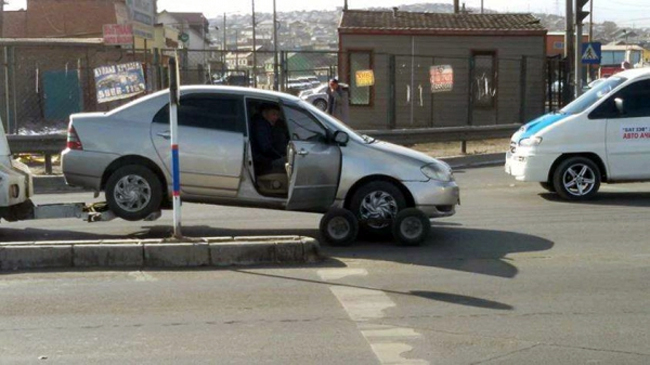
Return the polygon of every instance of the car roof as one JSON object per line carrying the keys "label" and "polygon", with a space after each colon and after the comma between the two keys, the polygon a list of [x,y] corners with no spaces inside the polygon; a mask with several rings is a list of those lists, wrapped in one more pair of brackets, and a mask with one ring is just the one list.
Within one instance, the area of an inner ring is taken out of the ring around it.
{"label": "car roof", "polygon": [[646,76],[650,76],[650,67],[641,67],[643,68],[638,68],[626,70],[621,72],[614,75],[612,76],[619,76],[624,77],[628,79],[633,79]]}
{"label": "car roof", "polygon": [[300,99],[292,95],[285,93],[267,90],[258,89],[246,87],[211,85],[187,85],[185,86],[181,86],[181,92],[210,92],[225,93],[233,95],[238,95],[249,96],[280,98],[287,99],[293,101],[300,101]]}

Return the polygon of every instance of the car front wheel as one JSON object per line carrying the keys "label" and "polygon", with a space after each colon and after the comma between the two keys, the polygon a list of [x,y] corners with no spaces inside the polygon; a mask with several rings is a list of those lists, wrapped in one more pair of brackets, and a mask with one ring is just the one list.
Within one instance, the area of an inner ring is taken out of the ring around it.
{"label": "car front wheel", "polygon": [[360,227],[363,232],[375,236],[386,237],[391,234],[391,225],[393,220],[400,211],[406,208],[406,201],[404,196],[400,189],[392,183],[385,181],[375,181],[364,185],[356,191],[351,200],[350,209],[360,221]]}
{"label": "car front wheel", "polygon": [[149,168],[139,165],[129,165],[120,168],[113,173],[106,182],[106,198],[109,208],[120,218],[131,221],[135,221],[144,219],[159,209],[162,201],[162,186],[158,177]]}
{"label": "car front wheel", "polygon": [[560,164],[555,171],[553,175],[553,184],[556,191],[563,199],[570,200],[587,200],[591,198],[598,192],[601,182],[601,172],[598,166],[590,159],[583,157],[571,157]]}

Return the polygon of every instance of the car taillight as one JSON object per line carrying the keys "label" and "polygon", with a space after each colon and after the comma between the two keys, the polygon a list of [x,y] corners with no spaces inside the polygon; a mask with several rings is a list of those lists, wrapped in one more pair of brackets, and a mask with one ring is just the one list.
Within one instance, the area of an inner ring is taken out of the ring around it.
{"label": "car taillight", "polygon": [[83,148],[82,144],[74,127],[74,126],[70,125],[68,132],[67,143],[67,148],[73,150],[82,150]]}

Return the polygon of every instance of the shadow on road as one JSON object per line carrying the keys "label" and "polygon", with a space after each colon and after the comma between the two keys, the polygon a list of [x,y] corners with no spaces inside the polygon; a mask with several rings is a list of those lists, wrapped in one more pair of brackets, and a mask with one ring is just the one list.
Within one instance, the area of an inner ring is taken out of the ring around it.
{"label": "shadow on road", "polygon": [[547,201],[569,204],[579,204],[590,205],[611,206],[640,207],[650,207],[650,193],[634,192],[598,192],[591,200],[579,202],[569,202],[562,199],[557,194],[549,193],[544,193],[538,194]]}
{"label": "shadow on road", "polygon": [[[389,239],[382,241],[361,241],[350,247],[331,247],[323,243],[324,254],[335,259],[343,259],[347,258],[375,260],[433,267],[513,279],[518,273],[517,267],[510,263],[506,256],[513,253],[545,251],[553,247],[553,242],[539,237],[513,232],[466,228],[451,224],[434,224],[429,240],[419,247],[401,247]],[[62,230],[58,231],[27,228],[19,231],[20,241],[39,240],[78,240],[166,238],[171,236],[172,227],[161,225],[145,227],[125,237],[121,236],[87,233]],[[183,226],[183,234],[189,237],[254,236],[277,235],[293,235],[319,237],[318,230],[302,229],[298,230],[276,229],[226,229],[208,226]]]}
{"label": "shadow on road", "polygon": [[359,289],[380,291],[384,293],[398,295],[411,296],[455,304],[483,308],[499,310],[511,310],[514,308],[508,304],[462,295],[429,291],[401,291],[385,289],[356,285],[327,281],[315,280],[296,277],[243,270],[232,270],[239,273],[265,277],[270,278],[286,280],[291,280],[308,283],[331,286],[335,286]]}

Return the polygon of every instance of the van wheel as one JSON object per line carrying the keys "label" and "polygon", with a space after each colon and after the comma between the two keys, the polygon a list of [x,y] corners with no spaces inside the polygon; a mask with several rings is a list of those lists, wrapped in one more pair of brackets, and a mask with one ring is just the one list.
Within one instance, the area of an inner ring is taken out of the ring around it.
{"label": "van wheel", "polygon": [[557,193],[553,184],[549,182],[539,182],[540,186],[545,190],[552,193]]}
{"label": "van wheel", "polygon": [[109,178],[106,184],[105,194],[108,205],[113,212],[120,218],[131,221],[136,221],[144,219],[152,213],[160,209],[162,198],[162,188],[161,183],[156,175],[149,168],[139,165],[127,165],[116,170]]}
{"label": "van wheel", "polygon": [[393,222],[392,227],[393,235],[399,244],[405,246],[418,246],[428,237],[431,227],[431,223],[428,217],[421,210],[414,208],[407,208],[399,213]]}
{"label": "van wheel", "polygon": [[572,157],[562,162],[553,173],[553,184],[556,191],[563,199],[574,201],[591,199],[598,191],[601,183],[601,172],[598,166],[590,159],[583,157]]}
{"label": "van wheel", "polygon": [[322,218],[320,224],[320,232],[323,238],[332,246],[350,246],[355,241],[358,234],[359,228],[358,222],[355,216],[348,210],[340,208],[331,208]]}
{"label": "van wheel", "polygon": [[360,229],[365,233],[371,236],[388,237],[391,233],[391,226],[392,222],[399,212],[406,208],[406,201],[403,194],[400,189],[390,182],[382,181],[376,181],[364,185],[356,191],[351,200],[350,209],[359,220],[360,224]]}

